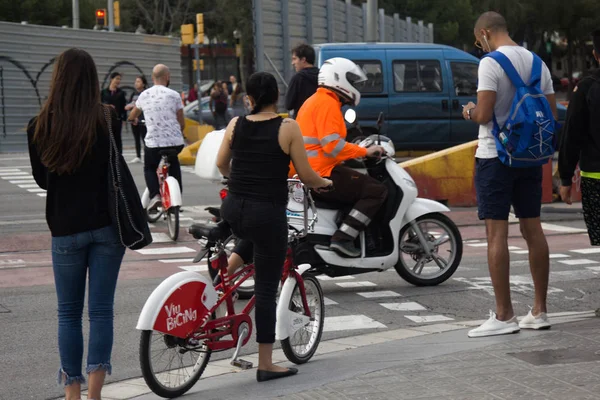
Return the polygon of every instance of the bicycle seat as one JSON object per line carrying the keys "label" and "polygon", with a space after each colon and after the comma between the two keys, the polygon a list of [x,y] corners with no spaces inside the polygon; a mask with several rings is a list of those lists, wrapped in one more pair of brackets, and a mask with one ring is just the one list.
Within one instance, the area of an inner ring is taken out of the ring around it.
{"label": "bicycle seat", "polygon": [[210,224],[200,223],[194,224],[190,226],[188,231],[195,239],[199,239],[206,238],[210,242],[223,241],[231,235],[231,231],[229,226],[226,221],[223,220],[216,224]]}
{"label": "bicycle seat", "polygon": [[162,149],[164,150],[160,150],[159,153],[161,156],[174,157],[178,155],[180,153],[176,150],[174,149]]}

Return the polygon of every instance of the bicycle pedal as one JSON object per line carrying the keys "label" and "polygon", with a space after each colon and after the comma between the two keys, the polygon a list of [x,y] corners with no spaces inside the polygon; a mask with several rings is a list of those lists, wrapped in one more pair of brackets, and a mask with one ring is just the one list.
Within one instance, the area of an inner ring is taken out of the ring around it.
{"label": "bicycle pedal", "polygon": [[243,370],[253,369],[253,364],[252,362],[241,359],[231,360],[231,365],[239,368]]}

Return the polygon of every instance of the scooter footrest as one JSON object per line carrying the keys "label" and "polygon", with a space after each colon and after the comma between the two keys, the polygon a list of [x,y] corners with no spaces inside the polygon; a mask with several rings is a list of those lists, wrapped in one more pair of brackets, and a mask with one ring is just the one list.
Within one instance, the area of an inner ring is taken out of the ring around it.
{"label": "scooter footrest", "polygon": [[245,370],[252,369],[253,365],[253,363],[252,362],[241,359],[231,360],[231,365],[239,368]]}

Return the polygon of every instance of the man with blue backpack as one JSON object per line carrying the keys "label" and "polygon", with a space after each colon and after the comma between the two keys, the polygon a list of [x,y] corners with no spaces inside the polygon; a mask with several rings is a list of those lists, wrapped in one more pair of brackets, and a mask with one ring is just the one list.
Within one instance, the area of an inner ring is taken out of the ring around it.
{"label": "man with blue backpack", "polygon": [[[542,166],[552,160],[556,145],[556,102],[549,70],[539,57],[516,43],[510,38],[505,19],[497,12],[485,12],[477,21],[474,32],[477,46],[487,53],[479,63],[477,104],[470,103],[463,107],[464,118],[480,124],[479,143],[476,154],[476,168],[475,181],[479,218],[485,220],[487,236],[489,269],[496,299],[496,312],[490,311],[490,318],[479,327],[469,331],[468,337],[480,337],[515,333],[522,329],[547,329],[551,326],[546,315],[546,301],[549,273],[549,250],[540,219],[542,192]],[[511,205],[520,223],[520,228],[529,250],[530,268],[534,284],[535,295],[534,304],[527,316],[518,321],[512,306],[509,277],[508,221]]]}

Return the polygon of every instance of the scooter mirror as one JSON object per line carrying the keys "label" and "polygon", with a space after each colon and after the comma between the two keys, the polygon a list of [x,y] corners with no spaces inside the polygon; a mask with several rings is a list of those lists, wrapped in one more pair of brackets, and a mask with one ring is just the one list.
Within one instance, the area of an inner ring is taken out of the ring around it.
{"label": "scooter mirror", "polygon": [[351,109],[348,109],[345,113],[344,117],[347,122],[351,124],[353,124],[355,123],[357,119],[357,115],[355,110]]}

